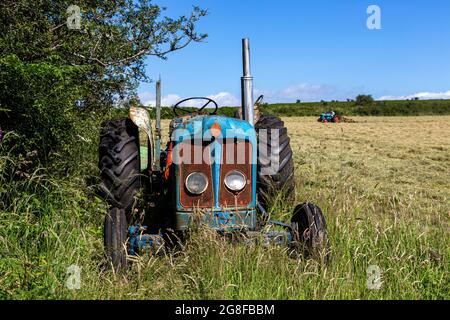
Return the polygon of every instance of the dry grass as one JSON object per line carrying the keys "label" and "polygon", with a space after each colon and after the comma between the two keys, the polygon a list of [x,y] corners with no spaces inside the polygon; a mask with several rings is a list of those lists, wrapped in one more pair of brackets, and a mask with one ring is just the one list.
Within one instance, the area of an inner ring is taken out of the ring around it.
{"label": "dry grass", "polygon": [[[450,117],[444,117],[396,117],[388,118],[378,117],[354,118],[358,123],[327,124],[315,123],[313,118],[286,118],[285,121],[290,133],[294,150],[298,178],[305,183],[317,185],[324,184],[327,188],[337,185],[344,187],[352,185],[351,190],[370,197],[389,198],[398,194],[403,200],[412,199],[425,202],[431,207],[448,204],[450,190]],[[315,192],[327,192],[326,188],[315,188]]]}

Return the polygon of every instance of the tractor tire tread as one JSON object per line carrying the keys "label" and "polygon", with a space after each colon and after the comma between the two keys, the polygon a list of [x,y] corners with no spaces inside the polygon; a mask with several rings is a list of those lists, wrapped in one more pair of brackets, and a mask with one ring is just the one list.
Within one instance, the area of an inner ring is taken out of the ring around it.
{"label": "tractor tire tread", "polygon": [[107,200],[110,205],[125,210],[128,219],[131,214],[131,210],[135,203],[137,195],[141,187],[140,174],[139,139],[139,130],[129,118],[120,119],[104,122],[100,133],[99,156],[99,161],[98,165],[100,170],[101,182],[98,189],[100,194]]}
{"label": "tractor tire tread", "polygon": [[[257,184],[259,201],[266,206],[270,203],[274,195],[282,191],[286,191],[287,196],[293,195],[295,186],[294,172],[293,153],[290,144],[290,140],[287,129],[281,119],[275,116],[267,115],[261,115],[258,121],[255,125],[255,129],[258,135],[258,143],[266,145],[267,150],[266,154],[261,154],[258,147],[258,176]],[[277,170],[273,175],[263,175],[263,171],[264,167],[277,162],[279,163]],[[278,144],[272,140],[272,129],[278,130]],[[268,130],[266,134],[260,134],[261,129]]]}

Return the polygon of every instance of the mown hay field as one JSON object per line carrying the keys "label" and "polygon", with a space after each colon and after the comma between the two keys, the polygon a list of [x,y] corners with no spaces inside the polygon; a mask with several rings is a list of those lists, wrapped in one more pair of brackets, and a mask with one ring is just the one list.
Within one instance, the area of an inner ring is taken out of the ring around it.
{"label": "mown hay field", "polygon": [[[51,181],[57,188],[47,187],[47,191],[30,189],[19,194],[10,193],[16,200],[0,211],[0,245],[3,249],[0,261],[0,298],[135,299],[449,299],[450,163],[450,116],[428,117],[355,117],[356,123],[320,124],[312,117],[284,119],[290,133],[295,159],[297,185],[296,202],[313,201],[322,208],[327,219],[332,256],[329,265],[289,258],[283,248],[264,248],[229,244],[209,230],[198,228],[182,250],[155,257],[145,256],[137,258],[128,272],[123,275],[103,270],[102,223],[106,205],[95,196],[87,182],[89,177],[75,177],[62,181]],[[275,217],[288,220],[295,204],[283,202],[281,197],[269,210]],[[67,289],[67,269],[71,264],[81,267],[80,289]],[[92,140],[91,153],[79,164],[89,168],[92,175],[96,172],[96,141]],[[370,270],[380,270],[382,286],[371,286]],[[38,173],[30,178],[36,181],[51,179]]]}

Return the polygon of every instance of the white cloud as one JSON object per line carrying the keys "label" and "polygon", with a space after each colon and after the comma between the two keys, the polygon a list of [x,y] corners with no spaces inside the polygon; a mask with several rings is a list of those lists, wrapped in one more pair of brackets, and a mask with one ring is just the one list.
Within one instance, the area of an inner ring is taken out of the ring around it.
{"label": "white cloud", "polygon": [[138,94],[140,100],[145,106],[154,105],[155,99],[155,95],[149,92],[143,92]]}
{"label": "white cloud", "polygon": [[218,105],[221,106],[237,106],[241,104],[239,100],[232,94],[228,92],[220,92],[220,93],[213,95],[208,96],[208,98],[212,99],[217,102]]}
{"label": "white cloud", "polygon": [[437,93],[433,92],[420,92],[412,95],[404,96],[383,96],[377,99],[378,100],[404,100],[418,98],[421,100],[442,99],[450,99],[450,90],[446,92]]}
{"label": "white cloud", "polygon": [[[177,103],[177,102],[182,100],[182,97],[176,94],[169,94],[165,96],[162,96],[161,100],[161,104],[164,106],[171,106]],[[154,103],[153,105],[155,105]]]}
{"label": "white cloud", "polygon": [[[144,106],[153,106],[153,108],[156,104],[156,101],[155,94],[147,92],[146,92],[139,94],[139,97]],[[162,97],[161,100],[161,104],[164,106],[171,106],[182,99],[179,95],[175,94],[169,94],[167,95]]]}
{"label": "white cloud", "polygon": [[[226,92],[220,92],[216,94],[208,95],[207,97],[216,101],[219,107],[224,106],[236,106],[241,105],[239,101],[232,93]],[[171,106],[180,101],[184,99],[180,95],[176,94],[169,94],[162,97],[161,100],[161,104],[164,106]],[[155,94],[148,92],[139,93],[139,97],[144,106],[156,106]],[[202,100],[191,100],[182,104],[188,107],[199,107],[204,105],[206,101]]]}

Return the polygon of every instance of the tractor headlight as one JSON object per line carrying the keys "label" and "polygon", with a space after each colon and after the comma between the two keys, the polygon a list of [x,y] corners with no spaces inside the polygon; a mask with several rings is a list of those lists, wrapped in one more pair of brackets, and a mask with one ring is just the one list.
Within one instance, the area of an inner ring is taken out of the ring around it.
{"label": "tractor headlight", "polygon": [[206,190],[208,186],[208,180],[205,174],[204,174],[200,172],[191,172],[187,177],[185,183],[187,190],[191,193],[195,195],[199,195],[206,191]]}
{"label": "tractor headlight", "polygon": [[231,172],[227,174],[224,180],[224,182],[227,188],[232,191],[237,192],[243,190],[246,184],[246,178],[244,174],[238,171],[231,171]]}

